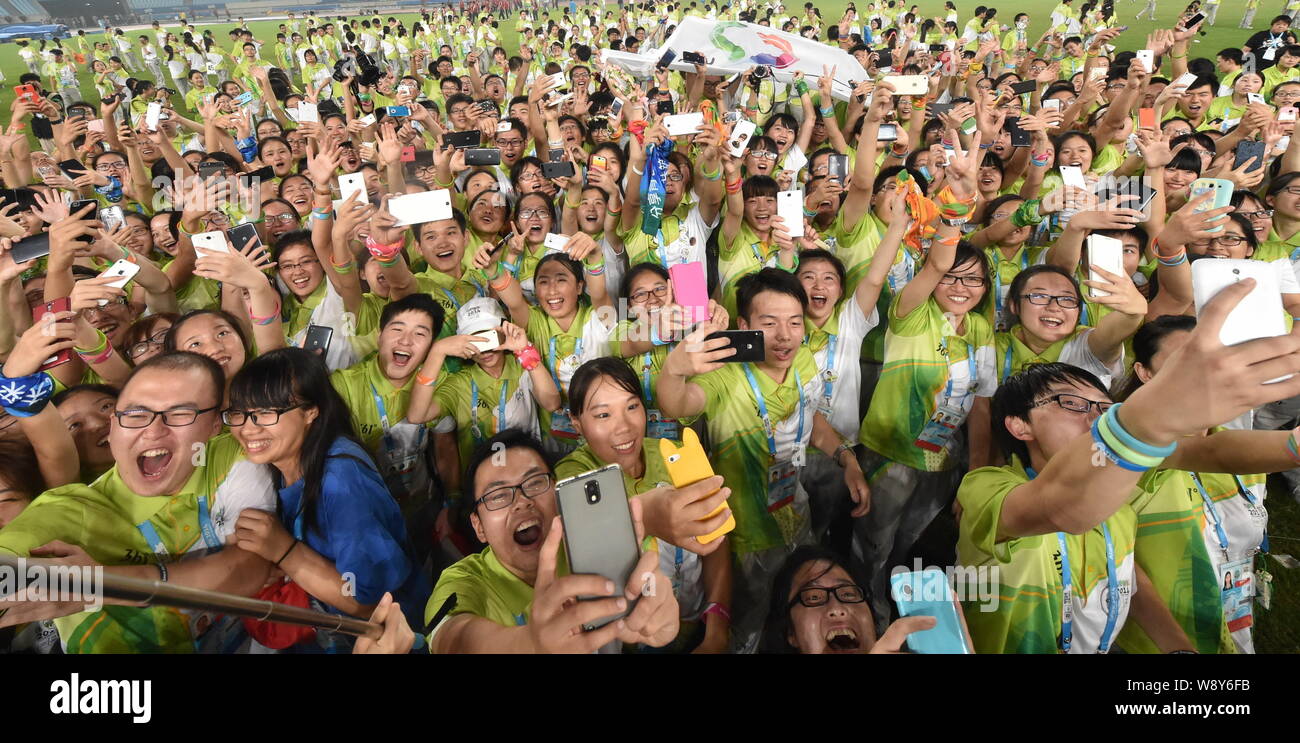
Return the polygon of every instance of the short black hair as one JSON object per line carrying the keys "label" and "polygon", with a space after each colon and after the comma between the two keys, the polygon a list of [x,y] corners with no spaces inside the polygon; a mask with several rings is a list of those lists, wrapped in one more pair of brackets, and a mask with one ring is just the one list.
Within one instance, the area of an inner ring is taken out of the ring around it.
{"label": "short black hair", "polygon": [[381,313],[380,322],[381,329],[391,322],[398,314],[408,311],[422,312],[430,316],[433,326],[433,334],[435,338],[441,333],[445,318],[445,309],[429,295],[424,293],[413,293],[386,305]]}
{"label": "short black hair", "polygon": [[609,377],[614,384],[640,399],[645,396],[641,383],[636,374],[626,360],[611,356],[603,356],[584,362],[574,373],[569,384],[568,397],[571,416],[578,418],[586,408],[586,398],[594,384],[603,377]]}
{"label": "short black hair", "polygon": [[219,407],[225,394],[225,375],[221,366],[210,357],[196,353],[185,351],[168,351],[146,361],[133,369],[123,383],[121,389],[124,390],[136,376],[146,370],[157,368],[165,372],[177,372],[198,369],[211,379]]}
{"label": "short black hair", "polygon": [[1005,424],[1007,418],[1027,419],[1036,399],[1050,389],[1053,384],[1081,384],[1090,385],[1109,397],[1109,392],[1099,379],[1090,372],[1075,366],[1059,362],[1051,362],[1030,365],[1020,372],[1009,377],[1001,384],[991,400],[991,411],[992,433],[1002,453],[1008,460],[1015,455],[1025,467],[1030,464],[1028,447],[1025,443],[1011,435]]}
{"label": "short black hair", "polygon": [[1022,295],[1029,281],[1041,274],[1050,273],[1059,275],[1067,279],[1073,287],[1076,297],[1080,298],[1080,308],[1076,310],[1082,315],[1082,293],[1077,278],[1070,272],[1054,264],[1037,264],[1020,271],[1009,285],[1006,301],[1006,310],[1014,319],[1012,324],[1019,323],[1018,311]]}
{"label": "short black hair", "polygon": [[477,508],[476,475],[481,466],[497,454],[516,448],[530,449],[541,458],[548,470],[553,472],[554,464],[551,456],[547,454],[542,445],[532,434],[517,428],[509,428],[499,432],[477,446],[471,454],[467,464],[462,485],[466,498],[467,510],[471,512]]}
{"label": "short black hair", "polygon": [[[799,256],[800,266],[810,261],[819,260],[830,263],[839,280],[842,294],[841,299],[845,298],[848,294],[847,274],[843,261],[829,251],[820,248],[802,251]],[[796,268],[795,275],[799,272]]]}
{"label": "short black hair", "polygon": [[107,384],[78,384],[63,390],[52,396],[50,401],[56,408],[68,400],[74,395],[81,393],[90,393],[104,395],[116,399],[120,393],[117,388]]}
{"label": "short black hair", "polygon": [[798,300],[804,312],[807,312],[808,302],[807,295],[800,281],[792,274],[780,268],[768,267],[743,277],[737,283],[736,295],[737,317],[748,319],[752,303],[758,294],[768,291],[791,296]]}

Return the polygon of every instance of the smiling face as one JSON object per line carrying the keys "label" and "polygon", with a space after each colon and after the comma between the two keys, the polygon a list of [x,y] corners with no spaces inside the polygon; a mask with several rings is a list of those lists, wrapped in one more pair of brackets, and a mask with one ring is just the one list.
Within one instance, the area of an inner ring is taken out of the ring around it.
{"label": "smiling face", "polygon": [[765,365],[780,370],[788,369],[792,364],[804,335],[804,309],[799,300],[788,294],[772,291],[761,291],[751,301],[747,317],[737,318],[737,328],[744,330],[760,330],[764,333],[765,353]]}
{"label": "smiling face", "polygon": [[[540,245],[551,230],[553,219],[549,205],[545,199],[534,195],[526,195],[520,200],[515,226],[517,231],[525,236],[527,243],[533,246]],[[522,184],[525,180],[523,172],[520,178]]]}
{"label": "smiling face", "polygon": [[1206,240],[1199,240],[1192,242],[1187,245],[1188,250],[1194,254],[1201,254],[1216,258],[1244,259],[1250,257],[1254,251],[1242,227],[1234,221],[1227,221],[1224,225],[1222,231]]}
{"label": "smiling face", "polygon": [[292,169],[293,160],[290,148],[278,140],[272,140],[263,145],[261,157],[263,163],[271,166],[276,177],[283,177],[289,174]]}
{"label": "smiling face", "polygon": [[1057,156],[1057,165],[1069,165],[1079,167],[1085,174],[1091,169],[1094,153],[1088,142],[1081,137],[1073,136],[1064,139]]}
{"label": "smiling face", "polygon": [[[787,641],[803,654],[835,653],[840,654],[856,654],[868,652],[875,643],[874,621],[869,604],[865,601],[842,603],[833,590],[863,592],[843,568],[824,561],[808,561],[796,571],[788,599],[791,604],[789,611],[790,626]],[[804,606],[800,599],[801,592],[805,597],[817,595],[816,589],[827,589],[826,603],[815,607]]]}
{"label": "smiling face", "polygon": [[418,249],[431,268],[445,274],[459,275],[465,247],[465,234],[454,219],[449,219],[422,223],[419,228],[418,237]]}
{"label": "smiling face", "polygon": [[86,467],[94,471],[102,471],[112,466],[114,460],[109,445],[109,433],[113,418],[112,414],[116,400],[113,396],[92,390],[85,390],[70,395],[56,407],[67,426],[75,444],[80,462]]}
{"label": "smiling face", "polygon": [[579,434],[585,438],[594,453],[602,462],[619,464],[625,471],[642,472],[642,443],[645,435],[647,418],[643,401],[607,377],[601,377],[589,387],[582,414],[574,421]]}
{"label": "smiling face", "polygon": [[772,227],[772,220],[777,214],[776,198],[772,196],[754,196],[744,199],[744,218],[746,223],[752,230],[760,235],[766,235]]}
{"label": "smiling face", "polygon": [[[1067,309],[1060,307],[1056,301],[1051,301],[1046,305],[1037,305],[1024,298],[1011,298],[1024,332],[1029,336],[1049,345],[1068,337],[1077,327],[1080,311],[1078,307]],[[1078,295],[1073,285],[1065,276],[1052,272],[1045,272],[1036,275],[1026,283],[1022,294],[1043,294],[1051,296],[1070,296],[1078,300]]]}
{"label": "smiling face", "polygon": [[304,216],[311,212],[313,187],[309,179],[299,176],[293,176],[283,180],[280,189],[280,196],[291,204],[299,216]]}
{"label": "smiling face", "polygon": [[125,428],[115,419],[109,431],[109,445],[123,483],[138,496],[172,495],[182,488],[194,471],[194,456],[209,439],[221,431],[220,419],[215,409],[220,403],[221,391],[214,389],[211,378],[200,369],[167,370],[152,368],[137,372],[122,391],[116,406],[117,411],[144,409],[155,411],[214,409],[198,415],[189,426],[167,426],[159,415],[145,428]]}
{"label": "smiling face", "polygon": [[838,273],[829,261],[814,259],[800,262],[797,275],[809,299],[808,316],[820,325],[830,316],[843,293]]}
{"label": "smiling face", "polygon": [[1179,109],[1185,117],[1194,122],[1198,121],[1207,110],[1214,97],[1214,88],[1208,84],[1200,87],[1188,90],[1178,104]]}
{"label": "smiling face", "polygon": [[415,372],[424,359],[435,338],[433,322],[428,314],[413,310],[407,310],[396,315],[381,329],[378,344],[378,358],[381,369],[388,378],[396,384],[401,384]]}
{"label": "smiling face", "polygon": [[1030,409],[1027,420],[1008,418],[1003,423],[1016,438],[1026,442],[1034,466],[1040,467],[1078,438],[1087,434],[1093,421],[1101,414],[1094,405],[1087,413],[1077,412],[1063,408],[1048,399],[1059,394],[1076,395],[1095,402],[1110,402],[1110,397],[1091,385],[1079,382],[1058,382],[1051,385],[1046,393],[1035,400],[1035,406]]}
{"label": "smiling face", "polygon": [[[310,406],[283,411],[275,423],[267,426],[258,425],[251,414],[265,410],[257,409],[243,411],[249,415],[241,425],[230,427],[231,433],[243,448],[248,460],[256,464],[271,464],[281,471],[297,471],[303,444],[310,425],[317,417],[317,408]],[[301,401],[292,401],[288,405],[298,405]]]}
{"label": "smiling face", "polygon": [[239,335],[232,325],[220,314],[204,313],[185,320],[177,330],[174,326],[176,340],[175,349],[192,352],[207,356],[220,364],[228,380],[242,367],[246,359],[246,352]]}
{"label": "smiling face", "polygon": [[167,254],[175,256],[177,247],[177,240],[170,228],[170,214],[163,213],[154,216],[150,221],[150,229],[155,247]]}
{"label": "smiling face", "polygon": [[[470,518],[478,539],[488,544],[502,564],[527,583],[532,584],[536,577],[539,552],[556,514],[555,491],[553,485],[547,491],[529,499],[515,490],[513,503],[502,509],[489,510],[481,503],[475,506]],[[477,499],[499,488],[518,485],[525,481],[550,472],[542,458],[531,449],[515,447],[489,458],[475,473],[473,490]]]}
{"label": "smiling face", "polygon": [[583,191],[576,212],[580,229],[590,235],[597,235],[603,231],[607,205],[605,196],[599,189],[589,188]]}
{"label": "smiling face", "polygon": [[306,244],[294,244],[280,249],[277,256],[277,273],[296,298],[302,299],[307,297],[319,288],[324,277],[324,270],[311,246]]}
{"label": "smiling face", "polygon": [[534,276],[535,292],[538,303],[549,316],[557,320],[564,320],[572,317],[577,311],[579,298],[585,287],[584,283],[577,278],[562,261],[550,260],[538,270]]}
{"label": "smiling face", "polygon": [[[974,309],[983,297],[987,289],[987,278],[981,265],[976,260],[969,260],[964,263],[954,266],[935,288],[933,296],[943,312],[960,316]],[[976,286],[966,286],[967,282],[973,283],[977,278],[983,282]],[[952,284],[943,283],[956,277]]]}
{"label": "smiling face", "polygon": [[774,123],[766,133],[776,144],[779,153],[785,153],[798,138],[798,132],[779,123]]}

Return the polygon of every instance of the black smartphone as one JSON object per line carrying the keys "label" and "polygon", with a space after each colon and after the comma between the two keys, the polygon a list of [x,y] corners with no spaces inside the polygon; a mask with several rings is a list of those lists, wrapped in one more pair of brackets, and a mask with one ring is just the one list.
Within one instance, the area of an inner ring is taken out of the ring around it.
{"label": "black smartphone", "polygon": [[1182,26],[1185,29],[1190,29],[1205,19],[1205,15],[1201,13],[1197,13],[1185,21]]}
{"label": "black smartphone", "polygon": [[328,348],[332,337],[333,331],[332,327],[312,324],[308,326],[304,340],[303,348],[308,351],[317,353],[323,356],[326,352]]}
{"label": "black smartphone", "polygon": [[20,241],[13,244],[10,254],[14,262],[19,264],[29,262],[50,255],[49,233],[39,233],[24,238]]}
{"label": "black smartphone", "polygon": [[70,179],[75,179],[86,174],[88,170],[84,164],[77,160],[73,159],[70,159],[59,162],[59,169]]}
{"label": "black smartphone", "polygon": [[1031,133],[1018,125],[1019,117],[1010,117],[1005,120],[1007,129],[1011,136],[1011,145],[1014,147],[1028,147],[1031,143]]}
{"label": "black smartphone", "polygon": [[950,103],[931,103],[926,108],[926,112],[931,115],[937,118],[942,114],[946,113],[952,109],[956,104]]}
{"label": "black smartphone", "polygon": [[514,237],[516,235],[512,230],[499,240],[497,242],[494,246],[491,252],[491,255],[495,255],[505,248]]}
{"label": "black smartphone", "polygon": [[841,154],[830,154],[828,162],[828,176],[839,181],[842,186],[848,174],[849,163],[847,155]]}
{"label": "black smartphone", "polygon": [[434,153],[430,150],[417,150],[413,162],[413,166],[417,169],[432,167],[434,164]]}
{"label": "black smartphone", "polygon": [[199,177],[203,180],[208,180],[224,173],[226,167],[223,163],[217,162],[200,163],[198,170]]}
{"label": "black smartphone", "polygon": [[[93,221],[98,219],[99,201],[92,199],[86,200],[77,200],[72,202],[69,208],[69,215],[75,215],[88,205],[93,207],[90,211],[80,218]],[[75,239],[81,242],[90,243],[94,242],[94,237],[90,235],[83,235]]]}
{"label": "black smartphone", "polygon": [[233,227],[226,231],[228,237],[235,251],[243,252],[250,244],[254,246],[260,246],[261,242],[256,229],[256,225],[251,223],[245,223]]}
{"label": "black smartphone", "polygon": [[721,360],[723,362],[762,362],[765,357],[764,335],[762,331],[754,330],[726,330],[712,333],[705,337],[706,341],[718,338],[727,338],[729,347],[736,349],[736,353],[732,356]]}
{"label": "black smartphone", "polygon": [[477,130],[472,130],[461,132],[450,132],[444,135],[444,145],[458,149],[464,149],[477,148],[481,146],[482,133]]}
{"label": "black smartphone", "polygon": [[1264,166],[1267,144],[1261,141],[1242,141],[1236,146],[1233,170],[1237,169],[1247,162],[1253,163],[1247,168],[1247,172],[1253,172]]}
{"label": "black smartphone", "polygon": [[275,178],[274,169],[270,166],[265,166],[249,173],[241,174],[241,178],[251,179],[268,180]]}
{"label": "black smartphone", "polygon": [[947,48],[942,44],[929,44],[929,52],[933,54],[940,53],[944,52]]}
{"label": "black smartphone", "polygon": [[53,139],[54,135],[52,125],[48,119],[42,116],[34,115],[31,120],[32,134],[39,139],[44,140]]}
{"label": "black smartphone", "polygon": [[675,113],[675,108],[674,103],[671,99],[661,100],[656,103],[656,113],[661,114],[670,115]]}
{"label": "black smartphone", "polygon": [[877,68],[885,68],[893,66],[892,53],[890,49],[881,49],[876,51],[877,57],[876,64]]}
{"label": "black smartphone", "polygon": [[564,177],[571,177],[576,173],[572,162],[563,161],[561,162],[548,162],[543,164],[543,176],[549,179]]}
{"label": "black smartphone", "polygon": [[465,164],[469,166],[499,165],[501,161],[501,154],[499,149],[493,148],[471,148],[465,150]]}
{"label": "black smartphone", "polygon": [[691,52],[683,52],[681,56],[683,61],[694,64],[707,64],[707,60],[704,55],[697,52]]}
{"label": "black smartphone", "polygon": [[1033,80],[1025,81],[1023,82],[1013,83],[1010,88],[1017,94],[1022,94],[1033,93],[1037,88],[1037,82]]}
{"label": "black smartphone", "polygon": [[670,49],[665,51],[656,64],[656,69],[666,69],[676,57],[676,52]]}

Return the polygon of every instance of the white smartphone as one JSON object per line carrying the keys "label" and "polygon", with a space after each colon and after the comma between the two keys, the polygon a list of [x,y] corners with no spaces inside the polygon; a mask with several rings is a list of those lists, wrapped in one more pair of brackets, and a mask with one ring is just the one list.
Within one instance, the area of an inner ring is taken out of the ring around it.
{"label": "white smartphone", "polygon": [[365,126],[371,126],[375,124],[377,120],[376,115],[372,113],[361,117],[358,120]]}
{"label": "white smartphone", "polygon": [[757,126],[754,122],[743,120],[736,124],[728,141],[729,152],[734,157],[741,157],[744,155],[749,142],[756,130]]}
{"label": "white smartphone", "polygon": [[[124,288],[129,281],[139,272],[140,266],[136,263],[123,259],[119,259],[99,275],[101,277],[114,277],[113,281],[105,285],[117,288]],[[101,300],[101,306],[105,305],[107,301]]]}
{"label": "white smartphone", "polygon": [[665,116],[662,122],[670,136],[677,136],[693,134],[703,127],[704,123],[703,112],[688,113]]}
{"label": "white smartphone", "polygon": [[543,244],[548,251],[561,251],[565,249],[570,238],[566,235],[555,233],[549,233],[545,236]]}
{"label": "white smartphone", "polygon": [[[1089,267],[1089,278],[1094,281],[1105,280],[1101,275],[1091,268],[1093,264],[1108,272],[1120,275],[1124,275],[1123,258],[1123,244],[1121,240],[1111,237],[1093,234],[1087,237],[1087,248]],[[1101,297],[1109,296],[1109,292],[1094,288],[1089,288],[1090,296],[1095,299]]]}
{"label": "white smartphone", "polygon": [[1247,95],[1249,104],[1265,104],[1266,102],[1264,96],[1258,93],[1248,93]]}
{"label": "white smartphone", "polygon": [[1147,73],[1154,73],[1154,51],[1149,49],[1136,50],[1136,59],[1140,61],[1144,66]]}
{"label": "white smartphone", "polygon": [[1060,166],[1059,170],[1061,177],[1064,186],[1086,189],[1086,183],[1081,168],[1076,166]]}
{"label": "white smartphone", "polygon": [[929,78],[924,75],[887,75],[882,78],[881,82],[889,84],[894,87],[894,95],[925,95],[928,91]]}
{"label": "white smartphone", "polygon": [[162,110],[162,105],[158,102],[152,102],[147,105],[145,116],[145,123],[148,130],[157,132]]}
{"label": "white smartphone", "polygon": [[1279,109],[1277,117],[1277,122],[1297,122],[1297,114],[1300,113],[1296,106],[1286,106]]}
{"label": "white smartphone", "polygon": [[1062,102],[1060,99],[1052,98],[1052,99],[1043,100],[1041,108],[1044,110],[1054,110],[1058,111],[1062,109]]}
{"label": "white smartphone", "polygon": [[512,127],[511,123],[507,121],[502,121],[498,123],[496,128],[496,132],[499,133],[510,131]]}
{"label": "white smartphone", "polygon": [[1276,266],[1268,262],[1245,259],[1201,259],[1192,263],[1193,294],[1197,317],[1201,315],[1203,308],[1223,289],[1246,278],[1254,279],[1257,285],[1228,315],[1220,331],[1220,340],[1225,345],[1233,345],[1260,338],[1279,336],[1287,333]]}
{"label": "white smartphone", "polygon": [[303,101],[298,104],[297,117],[299,122],[319,122],[318,108],[316,104]]}
{"label": "white smartphone", "polygon": [[191,235],[191,241],[193,246],[197,252],[201,253],[206,252],[210,253],[223,252],[229,252],[229,248],[227,242],[225,233],[221,231],[212,231]]}
{"label": "white smartphone", "polygon": [[365,177],[363,173],[352,173],[339,176],[340,201],[345,201],[355,193],[361,194],[356,203],[366,203],[368,200],[368,193],[365,181]]}
{"label": "white smartphone", "polygon": [[450,193],[446,188],[412,194],[408,194],[392,198],[388,202],[388,210],[398,221],[398,226],[405,226],[449,219],[453,218]]}
{"label": "white smartphone", "polygon": [[490,351],[499,348],[498,331],[495,329],[489,329],[473,334],[474,339],[472,342],[478,346],[480,352]]}
{"label": "white smartphone", "polygon": [[1108,69],[1105,67],[1094,67],[1089,72],[1089,81],[1103,78],[1107,75]]}
{"label": "white smartphone", "polygon": [[785,229],[792,238],[802,237],[804,233],[803,192],[799,190],[781,191],[777,195],[777,214],[783,220]]}
{"label": "white smartphone", "polygon": [[124,216],[122,208],[119,206],[104,207],[99,212],[99,219],[106,231],[111,233],[122,226],[124,222]]}
{"label": "white smartphone", "polygon": [[1189,72],[1183,74],[1174,81],[1170,86],[1185,88],[1191,84],[1197,79],[1197,74]]}

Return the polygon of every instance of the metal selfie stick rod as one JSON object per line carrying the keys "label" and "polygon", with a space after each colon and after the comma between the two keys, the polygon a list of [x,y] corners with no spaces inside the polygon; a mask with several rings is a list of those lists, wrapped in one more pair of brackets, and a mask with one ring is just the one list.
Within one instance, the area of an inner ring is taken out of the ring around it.
{"label": "metal selfie stick rod", "polygon": [[[205,610],[260,620],[307,626],[329,631],[378,639],[382,633],[382,627],[371,622],[273,602],[214,591],[180,586],[153,580],[144,580],[115,575],[104,570],[99,588],[103,597],[153,606],[167,606],[184,609]],[[21,570],[19,558],[0,554],[0,567],[7,567],[17,572]],[[41,559],[27,558],[27,567],[46,563]]]}

